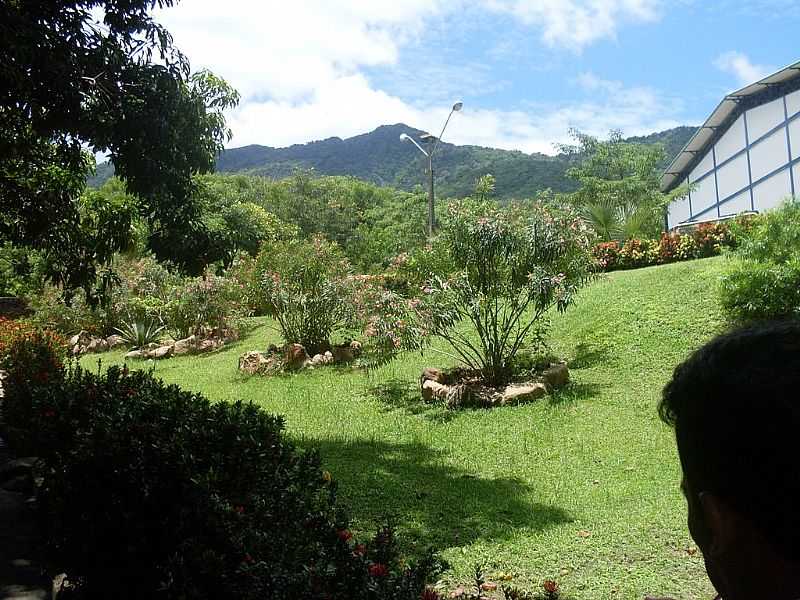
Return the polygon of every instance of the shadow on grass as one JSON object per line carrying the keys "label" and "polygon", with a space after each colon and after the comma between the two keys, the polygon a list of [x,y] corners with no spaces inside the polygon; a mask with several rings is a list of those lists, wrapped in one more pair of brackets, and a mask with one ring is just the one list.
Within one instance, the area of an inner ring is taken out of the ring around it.
{"label": "shadow on grass", "polygon": [[466,545],[478,539],[506,539],[522,528],[535,531],[574,520],[567,512],[558,507],[532,501],[536,491],[528,483],[512,478],[485,478],[451,465],[445,452],[417,443],[395,443],[365,440],[356,442],[302,440],[297,443],[303,447],[319,449],[324,463],[338,482],[341,500],[348,506],[357,526],[370,531],[388,518],[397,524],[409,552],[431,546],[439,550]]}
{"label": "shadow on grass", "polygon": [[408,380],[399,378],[391,378],[380,382],[375,382],[367,388],[369,393],[384,404],[387,411],[398,410],[411,415],[420,415],[431,421],[441,423],[451,421],[458,415],[458,411],[449,410],[441,405],[433,403],[427,403],[422,399],[420,390],[418,385]]}
{"label": "shadow on grass", "polygon": [[607,346],[601,346],[596,344],[584,342],[580,342],[576,346],[572,357],[568,364],[571,369],[580,369],[593,367],[601,363],[605,363],[609,361],[609,350]]}
{"label": "shadow on grass", "polygon": [[595,383],[571,382],[562,388],[551,393],[547,398],[550,405],[558,405],[572,403],[577,403],[597,397],[605,386]]}

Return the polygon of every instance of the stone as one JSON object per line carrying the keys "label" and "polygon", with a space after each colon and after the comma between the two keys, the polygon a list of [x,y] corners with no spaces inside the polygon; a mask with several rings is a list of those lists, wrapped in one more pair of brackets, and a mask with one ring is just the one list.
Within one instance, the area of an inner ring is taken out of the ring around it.
{"label": "stone", "polygon": [[305,347],[300,344],[295,343],[287,345],[285,352],[285,356],[284,360],[286,368],[290,370],[299,370],[310,364],[310,360],[306,351]]}
{"label": "stone", "polygon": [[447,400],[450,387],[431,380],[425,380],[421,385],[423,399],[427,402],[431,402],[435,400],[442,400],[446,402]]}
{"label": "stone", "polygon": [[350,347],[353,351],[356,357],[360,356],[360,355],[362,351],[362,343],[356,340],[352,340],[349,345]]}
{"label": "stone", "polygon": [[420,378],[420,386],[426,381],[430,380],[441,384],[444,382],[444,373],[439,369],[429,367],[424,369]]}
{"label": "stone", "polygon": [[174,348],[173,345],[165,345],[149,351],[147,353],[147,358],[158,359],[162,359],[169,358],[173,353]]}
{"label": "stone", "polygon": [[569,371],[566,363],[563,362],[559,363],[554,363],[542,373],[542,379],[548,389],[558,389],[566,385],[569,381]]}
{"label": "stone", "polygon": [[109,349],[116,348],[125,344],[125,342],[122,336],[115,334],[114,335],[108,336],[105,340],[107,344]]}
{"label": "stone", "polygon": [[92,338],[89,342],[86,347],[86,351],[92,353],[103,352],[108,350],[108,345],[104,338]]}
{"label": "stone", "polygon": [[89,334],[83,330],[69,338],[68,343],[69,346],[84,345],[88,340]]}
{"label": "stone", "polygon": [[196,336],[192,335],[187,338],[182,339],[175,342],[173,351],[175,355],[183,355],[188,354],[195,351],[197,345],[197,341]]}
{"label": "stone", "polygon": [[326,359],[325,355],[321,354],[315,354],[311,359],[311,365],[315,367],[317,367],[325,364]]}
{"label": "stone", "polygon": [[238,369],[243,372],[249,375],[253,375],[258,373],[267,368],[273,361],[264,353],[256,351],[250,351],[241,356],[240,355]]}
{"label": "stone", "polygon": [[140,350],[132,350],[124,355],[124,359],[135,359],[144,358],[144,353]]}
{"label": "stone", "polygon": [[324,364],[333,364],[335,361],[334,357],[331,351],[327,351],[324,353],[324,357],[325,361]]}
{"label": "stone", "polygon": [[543,397],[548,392],[544,383],[531,383],[529,384],[514,384],[507,386],[503,393],[501,404],[506,404],[528,402]]}
{"label": "stone", "polygon": [[71,353],[75,356],[81,354],[82,349],[82,345],[76,344],[72,347]]}
{"label": "stone", "polygon": [[214,338],[207,338],[199,341],[195,347],[195,351],[199,353],[204,353],[213,351],[218,349],[224,346],[224,341],[220,339]]}
{"label": "stone", "polygon": [[333,359],[335,363],[348,363],[353,361],[356,357],[354,349],[350,347],[350,344],[345,346],[337,346],[332,349],[332,353]]}

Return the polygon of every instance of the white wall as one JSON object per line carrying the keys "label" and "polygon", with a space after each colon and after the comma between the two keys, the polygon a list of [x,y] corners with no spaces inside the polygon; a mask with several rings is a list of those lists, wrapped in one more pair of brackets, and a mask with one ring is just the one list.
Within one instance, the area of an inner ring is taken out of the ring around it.
{"label": "white wall", "polygon": [[793,193],[800,198],[800,91],[796,91],[748,110],[741,114],[705,154],[688,176],[688,183],[695,185],[688,197],[676,201],[669,207],[667,219],[670,228],[686,222],[709,220],[753,209],[762,212],[778,205]]}

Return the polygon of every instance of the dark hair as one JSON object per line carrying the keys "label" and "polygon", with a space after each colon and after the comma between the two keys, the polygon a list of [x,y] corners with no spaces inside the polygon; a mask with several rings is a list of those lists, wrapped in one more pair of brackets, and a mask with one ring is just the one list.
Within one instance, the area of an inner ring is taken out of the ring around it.
{"label": "dark hair", "polygon": [[675,369],[672,379],[664,389],[658,411],[663,421],[675,427],[677,443],[683,470],[692,490],[713,492],[754,523],[777,550],[789,558],[800,559],[800,393],[800,322],[771,322],[745,327],[719,336],[695,352]]}

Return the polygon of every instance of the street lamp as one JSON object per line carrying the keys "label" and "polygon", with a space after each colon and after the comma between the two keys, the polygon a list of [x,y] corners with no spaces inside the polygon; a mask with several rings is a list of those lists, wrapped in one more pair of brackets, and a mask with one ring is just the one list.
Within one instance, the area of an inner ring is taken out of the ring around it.
{"label": "street lamp", "polygon": [[435,224],[434,199],[433,158],[446,128],[453,113],[461,111],[464,103],[459,101],[454,104],[447,118],[439,136],[437,137],[427,133],[419,137],[422,141],[428,143],[430,150],[426,151],[412,138],[404,133],[400,135],[400,141],[409,141],[415,145],[428,159],[428,177],[429,181],[428,208],[428,236],[432,237]]}

